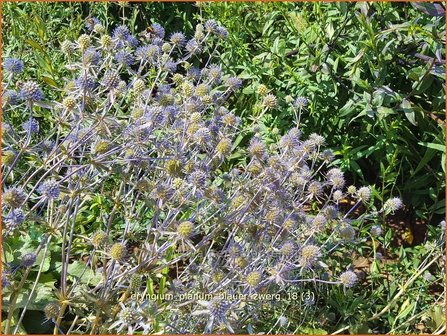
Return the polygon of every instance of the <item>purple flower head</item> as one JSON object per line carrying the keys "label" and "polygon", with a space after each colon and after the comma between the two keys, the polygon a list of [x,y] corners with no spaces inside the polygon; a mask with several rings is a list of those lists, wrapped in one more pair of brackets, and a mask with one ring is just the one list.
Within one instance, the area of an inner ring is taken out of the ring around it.
{"label": "purple flower head", "polygon": [[135,53],[137,57],[137,59],[142,60],[154,62],[157,60],[160,53],[160,47],[155,45],[151,44],[149,45],[141,46],[137,49]]}
{"label": "purple flower head", "polygon": [[112,34],[113,38],[116,39],[123,41],[126,41],[130,34],[128,27],[124,25],[120,25],[115,28]]}
{"label": "purple flower head", "polygon": [[210,19],[206,21],[204,25],[205,29],[209,32],[214,32],[218,26],[217,22],[215,20],[211,19]]}
{"label": "purple flower head", "polygon": [[229,89],[234,90],[238,89],[240,88],[242,84],[242,80],[236,77],[230,77],[225,80],[225,84],[227,85]]}
{"label": "purple flower head", "polygon": [[20,97],[18,93],[16,91],[12,90],[7,90],[3,93],[2,97],[2,101],[6,103],[11,105],[15,105],[19,103],[20,99]]}
{"label": "purple flower head", "polygon": [[140,43],[138,39],[134,36],[133,35],[129,35],[126,39],[127,44],[131,47],[134,48],[136,48],[139,44]]}
{"label": "purple flower head", "polygon": [[152,29],[154,34],[158,37],[162,39],[164,38],[165,34],[165,30],[161,25],[157,23],[153,23],[151,26]]}
{"label": "purple flower head", "polygon": [[85,63],[89,63],[94,65],[98,65],[101,55],[95,48],[91,47],[90,47],[84,52],[83,57],[84,64]]}
{"label": "purple flower head", "polygon": [[43,93],[36,82],[32,81],[26,81],[22,86],[20,93],[21,98],[28,101],[35,102],[39,101],[43,99]]}
{"label": "purple flower head", "polygon": [[170,37],[170,40],[174,45],[181,46],[184,44],[185,40],[185,38],[184,34],[180,32],[175,32],[177,33],[173,33]]}
{"label": "purple flower head", "polygon": [[93,78],[89,75],[80,75],[75,81],[76,86],[80,89],[83,90],[93,90],[96,86],[96,84]]}
{"label": "purple flower head", "polygon": [[198,55],[202,52],[202,48],[198,42],[194,39],[192,39],[188,41],[185,48],[189,52],[193,55]]}
{"label": "purple flower head", "polygon": [[18,74],[24,71],[24,65],[23,63],[20,59],[12,58],[5,58],[4,65],[4,70],[12,74]]}
{"label": "purple flower head", "polygon": [[177,63],[171,60],[169,60],[165,62],[163,66],[163,70],[168,72],[170,73],[174,73],[176,71],[177,67]]}
{"label": "purple flower head", "polygon": [[43,183],[39,188],[39,192],[41,193],[43,197],[50,200],[54,200],[59,198],[60,194],[60,188],[58,183],[53,179],[43,182]]}
{"label": "purple flower head", "polygon": [[200,69],[195,67],[191,67],[187,72],[187,77],[188,77],[193,80],[196,81],[200,78],[201,73]]}
{"label": "purple flower head", "polygon": [[39,131],[39,123],[36,119],[32,118],[30,119],[32,120],[28,120],[22,124],[22,127],[24,131],[32,133],[38,133]]}
{"label": "purple flower head", "polygon": [[135,59],[134,58],[129,52],[124,50],[121,50],[117,52],[115,56],[115,60],[119,63],[125,66],[130,66],[134,64],[135,63]]}
{"label": "purple flower head", "polygon": [[95,17],[89,17],[88,19],[87,17],[85,24],[86,28],[90,31],[93,31],[96,24],[101,24],[101,23],[99,19]]}
{"label": "purple flower head", "polygon": [[228,36],[228,32],[226,28],[222,26],[220,26],[216,28],[215,32],[218,37],[222,39],[226,39]]}
{"label": "purple flower head", "polygon": [[22,209],[12,209],[8,214],[5,219],[8,224],[12,226],[16,226],[24,222],[25,218],[25,215]]}

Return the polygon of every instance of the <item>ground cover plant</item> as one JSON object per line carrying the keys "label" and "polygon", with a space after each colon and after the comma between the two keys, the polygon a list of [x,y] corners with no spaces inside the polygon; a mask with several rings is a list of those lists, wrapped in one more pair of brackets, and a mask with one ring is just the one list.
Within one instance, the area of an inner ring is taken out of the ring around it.
{"label": "ground cover plant", "polygon": [[[378,4],[385,23],[376,21],[367,4],[267,4],[257,7],[246,4],[159,4],[125,3],[15,4],[4,4],[2,107],[2,329],[3,333],[106,334],[190,333],[443,333],[444,328],[444,266],[445,222],[441,222],[444,208],[439,205],[444,178],[442,170],[431,167],[441,161],[442,109],[446,102],[436,76],[445,69],[438,61],[436,33],[441,21],[438,14],[413,23],[414,32],[421,24],[431,65],[408,93],[386,86],[387,72],[382,72],[381,87],[361,75],[379,69],[398,53],[390,43],[381,57],[369,51],[380,47],[387,35],[378,37],[374,30],[405,12],[407,21],[417,10],[439,10],[439,6],[417,8]],[[331,51],[346,32],[333,30],[336,17],[344,17],[351,33],[374,41],[347,44],[349,51],[369,55],[354,62],[322,52],[317,64],[330,70],[315,70],[316,79],[298,71],[299,66],[278,55],[299,54],[310,36],[329,36]],[[421,219],[433,221],[417,244],[395,242],[394,222],[411,205]],[[384,138],[371,150],[371,138],[358,151],[348,147],[359,140],[368,118],[354,114],[361,108],[360,91],[371,92],[371,111],[382,116],[368,130],[371,135]],[[429,200],[409,199],[403,190],[419,188],[398,179],[408,173],[429,183]],[[287,35],[290,46],[280,40],[283,29],[268,20],[286,17],[305,26],[297,39]],[[418,168],[399,141],[427,147]],[[369,155],[383,167],[372,178],[356,162]],[[335,61],[359,77],[350,89],[333,67]],[[341,99],[333,76],[338,76],[346,96],[332,117],[327,115],[331,99]],[[321,19],[329,17],[325,32],[307,24],[315,16]],[[272,50],[254,60],[255,68],[247,62],[249,56],[267,46]],[[343,123],[360,123],[342,140]],[[395,105],[408,109],[394,121],[390,120]],[[318,98],[331,82],[337,95]],[[241,26],[233,17],[258,18]],[[28,26],[30,35],[20,38],[17,34]],[[432,112],[432,118],[423,118],[422,107]],[[279,75],[269,72],[280,67],[288,69]],[[251,38],[251,49],[238,48]],[[362,27],[350,22],[356,16]],[[256,59],[270,60],[261,66]]]}

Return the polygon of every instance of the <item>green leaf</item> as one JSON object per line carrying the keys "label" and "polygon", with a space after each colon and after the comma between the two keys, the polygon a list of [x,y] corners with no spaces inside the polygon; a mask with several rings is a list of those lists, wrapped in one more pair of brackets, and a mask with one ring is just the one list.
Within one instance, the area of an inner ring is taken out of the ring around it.
{"label": "green leaf", "polygon": [[95,286],[96,285],[100,282],[102,278],[101,274],[96,273],[85,264],[78,261],[76,261],[73,263],[68,265],[68,275],[73,276],[79,279],[81,283],[88,284]]}
{"label": "green leaf", "polygon": [[403,99],[402,104],[401,102],[400,106],[404,112],[406,117],[409,121],[409,122],[415,126],[417,126],[417,123],[415,119],[415,113],[412,107],[412,106],[411,102],[406,99]]}
{"label": "green leaf", "polygon": [[446,149],[445,145],[443,145],[435,143],[419,142],[418,144],[426,147],[440,151],[443,153],[446,153]]}

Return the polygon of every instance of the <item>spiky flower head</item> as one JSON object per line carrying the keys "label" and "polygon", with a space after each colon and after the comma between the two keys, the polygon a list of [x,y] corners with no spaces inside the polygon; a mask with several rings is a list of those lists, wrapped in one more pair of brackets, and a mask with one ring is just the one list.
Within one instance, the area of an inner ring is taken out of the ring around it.
{"label": "spiky flower head", "polygon": [[20,74],[24,70],[24,66],[23,62],[19,59],[15,58],[5,58],[3,66],[5,71],[10,73],[14,75],[16,74]]}
{"label": "spiky flower head", "polygon": [[86,34],[82,34],[78,39],[77,41],[79,49],[83,51],[87,49],[91,44],[91,40],[90,36]]}
{"label": "spiky flower head", "polygon": [[68,40],[64,40],[61,44],[61,50],[64,54],[69,55],[73,54],[74,53],[76,49],[76,45],[72,42]]}
{"label": "spiky flower head", "polygon": [[251,287],[256,287],[261,282],[262,278],[262,276],[260,272],[258,271],[251,271],[246,277],[246,278],[245,282]]}
{"label": "spiky flower head", "polygon": [[250,144],[248,149],[249,155],[258,159],[263,159],[266,155],[267,149],[265,144],[258,138],[255,137],[251,139]]}
{"label": "spiky flower head", "polygon": [[39,191],[45,199],[50,200],[55,200],[59,198],[60,194],[60,189],[59,184],[55,179],[51,179],[46,181],[39,187]]}
{"label": "spiky flower head", "polygon": [[23,82],[20,93],[21,98],[27,101],[34,102],[35,102],[39,101],[43,99],[43,93],[36,82],[32,81],[28,81],[24,83]]}
{"label": "spiky flower head", "polygon": [[6,166],[12,165],[16,157],[16,153],[13,151],[11,150],[7,150],[3,152],[2,160],[2,164]]}
{"label": "spiky flower head", "polygon": [[297,97],[293,105],[294,105],[295,108],[303,108],[307,106],[308,106],[308,102],[307,98],[300,96],[301,97]]}
{"label": "spiky flower head", "polygon": [[14,90],[7,90],[3,93],[2,98],[2,102],[7,104],[14,105],[18,104],[20,100],[20,95]]}
{"label": "spiky flower head", "polygon": [[130,279],[129,282],[129,289],[136,292],[140,289],[143,283],[143,280],[140,274],[133,274]]}
{"label": "spiky flower head", "polygon": [[232,90],[236,90],[240,88],[242,84],[242,80],[236,77],[230,77],[225,80],[225,84],[228,88],[228,89]]}
{"label": "spiky flower head", "polygon": [[170,37],[170,41],[176,46],[181,46],[184,44],[185,40],[185,36],[183,33],[179,32],[174,32]]}
{"label": "spiky flower head", "polygon": [[266,85],[262,84],[260,84],[257,89],[258,94],[262,96],[265,96],[269,91]]}
{"label": "spiky flower head", "polygon": [[341,284],[343,284],[344,287],[349,288],[354,286],[358,280],[358,278],[356,274],[354,272],[350,271],[345,271],[347,272],[343,272],[339,277],[339,280]]}
{"label": "spiky flower head", "polygon": [[13,187],[13,188],[6,190],[3,194],[3,202],[12,208],[20,208],[23,204],[26,198],[26,194],[23,191],[23,189],[17,187]]}
{"label": "spiky flower head", "polygon": [[185,49],[193,55],[197,55],[201,53],[202,52],[202,48],[200,44],[198,43],[196,39],[192,39],[188,41],[185,47]]}
{"label": "spiky flower head", "polygon": [[371,188],[366,186],[358,189],[357,194],[359,199],[364,202],[368,202],[370,198],[371,194]]}
{"label": "spiky flower head", "polygon": [[381,235],[383,231],[380,225],[374,225],[373,227],[372,225],[370,232],[373,237],[377,237]]}
{"label": "spiky flower head", "polygon": [[7,223],[12,227],[14,227],[24,222],[25,218],[25,215],[22,209],[17,209],[19,208],[15,209],[12,209],[8,214],[5,219],[6,223]]}
{"label": "spiky flower head", "polygon": [[340,236],[346,241],[350,241],[354,239],[355,235],[355,231],[353,227],[349,224],[347,223],[342,223],[344,224],[340,227],[339,232]]}
{"label": "spiky flower head", "polygon": [[126,257],[127,251],[126,247],[124,244],[120,243],[116,243],[112,245],[109,252],[111,259],[117,261],[121,261]]}
{"label": "spiky flower head", "polygon": [[402,200],[399,198],[397,196],[386,201],[383,207],[383,211],[386,213],[393,213],[398,210],[403,206]]}
{"label": "spiky flower head", "polygon": [[216,147],[216,150],[219,156],[222,157],[227,157],[231,152],[232,147],[232,143],[230,139],[226,138],[222,138],[219,142]]}
{"label": "spiky flower head", "polygon": [[300,255],[299,262],[302,267],[311,267],[321,255],[321,251],[319,247],[314,245],[307,245],[302,248]]}
{"label": "spiky flower head", "polygon": [[93,236],[91,240],[92,245],[96,248],[97,248],[103,245],[107,242],[107,235],[106,233],[102,231],[97,231]]}
{"label": "spiky flower head", "polygon": [[193,233],[194,225],[192,222],[188,221],[184,221],[180,223],[177,228],[177,234],[182,238],[187,238]]}
{"label": "spiky flower head", "polygon": [[28,253],[24,255],[21,260],[21,265],[24,267],[29,267],[33,266],[36,261],[37,257],[34,253]]}
{"label": "spiky flower head", "polygon": [[58,302],[49,302],[44,308],[44,313],[45,315],[48,320],[56,319],[59,315],[60,310],[61,308]]}
{"label": "spiky flower head", "polygon": [[72,96],[68,96],[63,99],[62,104],[68,110],[73,110],[76,106],[76,99]]}
{"label": "spiky flower head", "polygon": [[275,108],[277,105],[277,97],[272,94],[268,94],[264,97],[263,101],[263,105],[268,108]]}

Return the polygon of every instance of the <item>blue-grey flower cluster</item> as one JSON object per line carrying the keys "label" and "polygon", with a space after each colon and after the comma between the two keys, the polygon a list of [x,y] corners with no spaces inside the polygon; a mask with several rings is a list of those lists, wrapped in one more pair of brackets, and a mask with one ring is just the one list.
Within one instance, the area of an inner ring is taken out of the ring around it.
{"label": "blue-grey flower cluster", "polygon": [[[370,217],[370,213],[342,212],[341,201],[350,195],[367,207],[371,191],[367,186],[347,193],[343,171],[332,166],[333,152],[323,148],[325,139],[316,133],[305,139],[298,127],[292,128],[275,144],[267,144],[259,133],[250,139],[246,148],[235,146],[237,136],[241,134],[241,122],[237,111],[229,110],[227,101],[243,84],[241,79],[224,73],[213,51],[228,35],[228,31],[213,20],[197,25],[192,39],[179,32],[169,34],[157,23],[135,36],[125,24],[115,27],[110,35],[98,19],[90,17],[86,23],[87,32],[74,41],[63,41],[61,51],[67,55],[67,69],[72,73],[59,100],[39,106],[40,111],[48,107],[51,120],[41,120],[55,128],[49,131],[40,126],[36,118],[46,114],[38,113],[33,104],[45,100],[41,87],[33,80],[22,83],[19,94],[7,84],[3,85],[3,104],[5,117],[17,110],[23,111],[22,129],[16,129],[11,125],[4,126],[3,196],[4,236],[27,233],[18,228],[38,225],[43,233],[42,242],[62,241],[61,285],[65,295],[74,295],[65,301],[76,306],[76,315],[83,311],[86,322],[101,318],[101,323],[81,323],[77,332],[100,333],[154,331],[154,316],[161,312],[168,322],[162,325],[166,333],[213,332],[222,327],[230,332],[243,330],[243,326],[255,320],[265,306],[245,298],[259,293],[299,290],[297,283],[322,283],[352,287],[358,284],[356,273],[349,271],[341,273],[350,264],[336,266],[340,274],[329,272],[337,262],[333,252],[357,241],[358,227]],[[169,293],[176,294],[169,299],[161,299],[162,305],[140,308],[148,302],[145,298],[133,298],[127,291],[147,293],[146,284],[164,277]],[[77,258],[83,245],[82,257],[89,253],[86,268],[95,275],[83,284],[70,274],[70,263]],[[3,68],[14,75],[23,71],[23,62],[6,58]],[[278,99],[271,93],[263,98],[264,107],[278,107]],[[23,255],[22,265],[28,268],[36,264],[36,254]],[[386,202],[384,211],[393,212],[402,206],[399,199]],[[205,300],[180,300],[187,290],[190,294],[210,296]],[[299,97],[291,104],[300,109],[308,105],[307,98]],[[235,151],[246,155],[246,161],[238,162],[231,156]],[[52,309],[51,318],[57,318],[62,310]],[[216,296],[231,293],[231,299]],[[13,281],[14,275],[9,275],[5,281]],[[374,227],[372,234],[377,236],[379,230]],[[102,280],[91,283],[97,276]]]}

